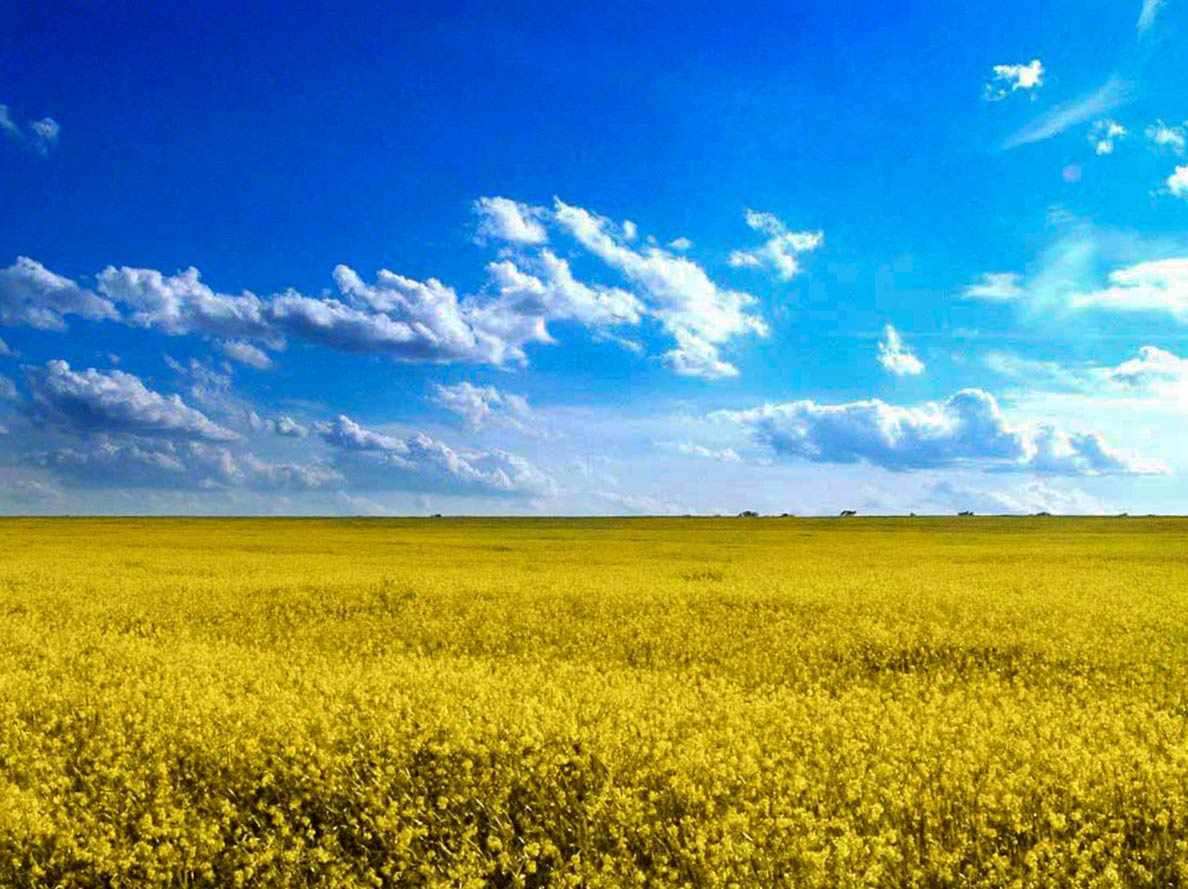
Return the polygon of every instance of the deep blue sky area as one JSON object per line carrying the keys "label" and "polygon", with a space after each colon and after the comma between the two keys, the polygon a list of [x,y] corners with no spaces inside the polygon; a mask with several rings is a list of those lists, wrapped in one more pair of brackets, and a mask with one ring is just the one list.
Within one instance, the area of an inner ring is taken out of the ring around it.
{"label": "deep blue sky area", "polygon": [[833,511],[839,497],[873,512],[1188,510],[1177,431],[1188,403],[1188,166],[1185,2],[833,2],[498,4],[7,3],[0,11],[0,270],[0,511],[603,512]]}

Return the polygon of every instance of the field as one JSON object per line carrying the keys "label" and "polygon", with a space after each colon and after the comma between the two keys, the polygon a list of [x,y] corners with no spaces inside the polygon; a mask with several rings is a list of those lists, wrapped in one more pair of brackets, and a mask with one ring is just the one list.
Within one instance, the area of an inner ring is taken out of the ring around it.
{"label": "field", "polygon": [[958,519],[879,520],[6,520],[0,523],[0,886],[591,886],[1174,886],[1188,883],[1188,521],[1149,519]]}

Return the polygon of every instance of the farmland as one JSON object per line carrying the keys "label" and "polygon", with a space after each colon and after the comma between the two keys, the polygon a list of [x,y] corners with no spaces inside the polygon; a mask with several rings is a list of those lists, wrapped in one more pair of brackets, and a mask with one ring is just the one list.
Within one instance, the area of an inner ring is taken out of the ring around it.
{"label": "farmland", "polygon": [[1167,886],[1188,883],[1188,521],[1165,519],[859,519],[408,520],[10,519],[0,526],[0,886],[724,886]]}

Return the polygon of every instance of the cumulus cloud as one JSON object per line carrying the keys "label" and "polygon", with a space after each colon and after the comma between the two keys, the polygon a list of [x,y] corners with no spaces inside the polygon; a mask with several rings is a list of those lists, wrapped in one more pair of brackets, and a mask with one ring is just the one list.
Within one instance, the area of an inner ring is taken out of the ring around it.
{"label": "cumulus cloud", "polygon": [[766,334],[767,328],[763,320],[749,311],[756,301],[750,294],[719,288],[701,267],[687,258],[653,246],[637,251],[619,242],[608,220],[557,199],[554,216],[557,223],[591,253],[619,272],[640,291],[649,311],[676,340],[676,348],[664,355],[665,364],[678,373],[710,379],[736,375],[738,369],[720,357],[718,349],[730,339],[749,334]]}
{"label": "cumulus cloud", "polygon": [[116,320],[120,317],[114,305],[108,300],[78,286],[75,282],[52,272],[36,261],[22,256],[12,265],[0,271],[0,323],[10,326],[24,325],[44,330],[62,331],[68,328],[64,317],[72,315],[93,321]]}
{"label": "cumulus cloud", "polygon": [[1188,144],[1188,136],[1183,125],[1167,125],[1160,119],[1146,129],[1145,134],[1148,139],[1156,148],[1183,155]]}
{"label": "cumulus cloud", "polygon": [[484,324],[514,339],[547,341],[551,339],[544,325],[548,320],[573,320],[593,329],[622,325],[638,325],[644,307],[634,295],[619,288],[587,285],[575,279],[568,263],[548,250],[542,250],[537,257],[521,261],[529,271],[524,271],[515,261],[505,260],[489,264],[487,270],[499,297],[494,305],[481,314]]}
{"label": "cumulus cloud", "polygon": [[233,295],[217,293],[202,282],[199,271],[192,267],[176,275],[168,276],[150,269],[109,266],[98,274],[99,292],[128,310],[126,319],[131,325],[156,329],[172,336],[198,332],[222,337],[249,338],[264,336],[271,332],[263,301],[252,293]]}
{"label": "cumulus cloud", "polygon": [[539,245],[547,242],[548,238],[546,230],[541,220],[545,214],[542,208],[532,206],[503,197],[480,197],[473,205],[473,210],[479,220],[476,230],[476,239],[481,245],[491,241],[499,241],[521,245]]}
{"label": "cumulus cloud", "polygon": [[925,502],[931,504],[942,504],[952,511],[971,511],[981,514],[1002,514],[1021,515],[1043,513],[1059,515],[1100,515],[1106,512],[1104,505],[1097,499],[1077,490],[1061,490],[1039,481],[1008,489],[990,490],[966,486],[946,480],[931,484]]}
{"label": "cumulus cloud", "polygon": [[109,437],[101,437],[83,447],[72,446],[34,455],[27,461],[78,487],[184,489],[242,488],[266,491],[293,490],[315,490],[335,486],[343,481],[341,474],[333,468],[319,464],[264,460],[249,452],[238,454],[223,446],[194,441],[155,441],[119,440]]}
{"label": "cumulus cloud", "polygon": [[467,491],[502,496],[536,496],[553,493],[556,488],[554,480],[525,459],[503,451],[459,451],[422,433],[400,436],[368,429],[341,414],[332,422],[320,424],[317,429],[321,439],[339,451],[341,460],[339,466],[349,476],[366,480],[367,484],[378,487],[393,485],[410,489]]}
{"label": "cumulus cloud", "polygon": [[746,223],[753,229],[767,236],[767,240],[758,248],[751,250],[737,250],[732,252],[728,260],[731,265],[737,267],[765,267],[771,269],[781,281],[790,281],[801,272],[800,254],[813,251],[819,248],[823,242],[824,236],[821,231],[790,231],[782,221],[772,214],[748,209],[745,214]]}
{"label": "cumulus cloud", "polygon": [[834,405],[820,405],[810,400],[768,405],[749,410],[716,412],[714,418],[740,425],[778,456],[822,463],[866,463],[893,470],[910,470],[970,465],[998,471],[1023,471],[1064,475],[1157,474],[1164,470],[1157,464],[1115,451],[1096,433],[1071,432],[1046,424],[1012,424],[1007,420],[994,397],[981,389],[965,389],[943,402],[931,402],[915,407],[896,406],[877,399]]}
{"label": "cumulus cloud", "polygon": [[222,341],[220,347],[225,356],[236,362],[258,370],[267,370],[273,368],[273,362],[270,356],[259,348],[247,342],[240,340]]}
{"label": "cumulus cloud", "polygon": [[1166,185],[1170,193],[1177,197],[1184,198],[1188,198],[1188,165],[1176,166],[1174,172],[1166,179]]}
{"label": "cumulus cloud", "polygon": [[1108,277],[1108,286],[1100,289],[1072,293],[1068,299],[1069,307],[1077,309],[1097,309],[1124,312],[1167,312],[1181,317],[1188,313],[1188,258],[1170,258],[1140,263],[1112,271]]}
{"label": "cumulus cloud", "polygon": [[998,101],[1020,90],[1031,93],[1042,86],[1045,71],[1040,59],[1035,59],[1025,64],[1002,64],[993,66],[991,80],[986,84],[985,95],[988,101]]}
{"label": "cumulus cloud", "polygon": [[679,252],[683,252],[692,249],[694,245],[693,241],[686,237],[681,236],[668,242],[667,246],[671,249]]}
{"label": "cumulus cloud", "polygon": [[433,401],[461,417],[469,428],[476,430],[490,424],[502,425],[519,430],[526,430],[534,422],[534,415],[526,399],[519,395],[503,392],[492,386],[480,387],[467,382],[462,382],[453,386],[435,384],[433,388]]}
{"label": "cumulus cloud", "polygon": [[1027,294],[1022,284],[1022,277],[1019,273],[1006,272],[1004,273],[984,273],[978,281],[967,286],[962,293],[965,298],[986,301],[1005,302],[1021,299]]}
{"label": "cumulus cloud", "polygon": [[[616,329],[655,320],[676,345],[660,358],[677,373],[709,379],[737,375],[737,369],[719,353],[726,344],[741,336],[766,334],[766,324],[752,309],[758,302],[751,294],[721,287],[694,261],[660,247],[651,236],[633,248],[639,236],[634,224],[618,224],[558,199],[552,209],[525,205],[503,198],[481,198],[475,205],[484,237],[510,244],[487,268],[487,285],[465,297],[437,279],[415,280],[381,268],[372,282],[344,264],[333,270],[338,294],[310,297],[291,289],[265,298],[248,291],[237,294],[220,293],[204,283],[195,267],[170,275],[153,269],[109,266],[98,274],[98,295],[24,257],[0,275],[0,322],[63,330],[63,316],[74,313],[94,320],[109,319],[175,336],[194,334],[210,338],[231,360],[264,370],[272,365],[268,350],[281,350],[290,338],[345,352],[384,355],[403,362],[526,364],[528,344],[555,344],[549,324],[568,321],[585,326],[594,340],[615,342],[637,352],[641,345]],[[748,222],[769,239],[751,254],[786,280],[799,270],[798,255],[820,245],[821,232],[790,232],[771,214],[748,212]],[[544,246],[539,235],[553,229],[563,232],[625,281],[626,287],[579,281],[566,259]]]}
{"label": "cumulus cloud", "polygon": [[74,371],[66,361],[54,360],[30,372],[30,385],[34,407],[40,419],[74,431],[102,433],[122,432],[145,436],[154,436],[222,442],[236,439],[235,433],[216,424],[198,410],[189,406],[176,394],[167,396],[150,389],[136,376],[117,370],[106,373],[91,368],[81,372]]}
{"label": "cumulus cloud", "polygon": [[1188,359],[1178,357],[1172,353],[1154,346],[1140,347],[1138,356],[1105,371],[1105,376],[1111,381],[1130,388],[1149,390],[1157,392],[1166,392],[1170,390],[1181,393],[1188,389]]}
{"label": "cumulus cloud", "polygon": [[923,374],[925,365],[910,349],[903,341],[901,335],[889,324],[884,327],[884,339],[878,343],[878,361],[885,370],[897,376],[906,376]]}
{"label": "cumulus cloud", "polygon": [[1118,141],[1122,140],[1127,134],[1126,128],[1114,120],[1107,118],[1095,122],[1091,128],[1088,137],[1097,155],[1102,156],[1113,154]]}

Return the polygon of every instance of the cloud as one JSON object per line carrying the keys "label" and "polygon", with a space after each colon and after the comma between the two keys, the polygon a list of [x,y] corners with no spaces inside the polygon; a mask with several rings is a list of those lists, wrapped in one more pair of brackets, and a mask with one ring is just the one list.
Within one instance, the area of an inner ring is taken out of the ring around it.
{"label": "cloud", "polygon": [[1157,120],[1155,124],[1151,125],[1145,130],[1145,134],[1148,139],[1157,149],[1170,151],[1176,154],[1183,155],[1188,144],[1188,138],[1184,126],[1167,125],[1161,120]]}
{"label": "cloud", "polygon": [[1006,302],[1021,299],[1026,295],[1026,291],[1021,285],[1022,277],[1019,273],[1009,272],[1005,273],[984,273],[978,281],[966,287],[962,293],[965,298],[986,301]]}
{"label": "cloud", "polygon": [[1094,309],[1121,312],[1166,312],[1179,316],[1188,315],[1188,258],[1170,258],[1144,262],[1115,270],[1108,275],[1108,286],[1100,289],[1073,293],[1068,297],[1068,305],[1075,309]]}
{"label": "cloud", "polygon": [[32,145],[35,151],[43,155],[47,155],[56,147],[61,129],[60,125],[49,117],[29,123],[29,132]]}
{"label": "cloud", "polygon": [[737,375],[737,369],[719,356],[718,349],[731,339],[748,334],[765,334],[768,328],[761,318],[748,311],[757,301],[751,294],[719,288],[700,266],[690,260],[653,246],[637,251],[617,241],[608,220],[556,199],[554,220],[587,250],[620,273],[640,291],[649,311],[676,340],[676,348],[662,356],[665,364],[679,374],[710,379]]}
{"label": "cloud", "polygon": [[222,337],[247,338],[266,336],[271,332],[263,301],[252,293],[246,292],[240,295],[219,294],[201,282],[199,270],[192,267],[176,275],[168,276],[150,269],[108,266],[97,275],[100,293],[129,310],[126,321],[132,325],[159,330],[172,336],[198,332]]}
{"label": "cloud", "polygon": [[1094,148],[1095,153],[1099,156],[1105,156],[1113,154],[1117,143],[1127,135],[1126,129],[1114,119],[1106,118],[1095,122],[1091,128],[1088,138]]}
{"label": "cloud", "polygon": [[116,320],[120,317],[112,303],[79,286],[72,281],[50,271],[36,261],[22,256],[12,265],[0,271],[0,324],[11,326],[24,325],[44,330],[62,331],[68,328],[64,317],[72,315],[93,321]]}
{"label": "cloud", "polygon": [[925,364],[906,346],[899,333],[889,324],[884,327],[884,339],[878,343],[878,360],[884,369],[897,376],[921,375],[925,370]]}
{"label": "cloud", "polygon": [[688,456],[728,463],[742,463],[742,458],[733,448],[722,448],[718,449],[710,448],[700,444],[684,441],[677,441],[669,444],[670,447],[679,453]]}
{"label": "cloud", "polygon": [[117,370],[105,373],[92,368],[82,372],[73,371],[65,360],[52,360],[43,367],[29,372],[33,404],[40,419],[73,431],[101,433],[125,432],[140,435],[224,442],[238,438],[233,432],[214,423],[202,413],[186,404],[178,395],[165,396],[146,387],[137,376]]}
{"label": "cloud", "polygon": [[[719,287],[698,263],[662,248],[649,236],[638,249],[628,245],[640,238],[634,224],[618,224],[557,199],[552,210],[498,198],[481,198],[475,205],[484,235],[511,243],[487,269],[487,285],[467,297],[433,277],[422,281],[381,269],[371,283],[345,264],[334,268],[337,296],[309,297],[291,289],[265,298],[248,291],[237,294],[220,293],[204,283],[196,267],[171,275],[153,269],[108,266],[97,275],[99,296],[25,258],[0,274],[0,322],[64,330],[63,316],[74,312],[97,321],[104,318],[174,336],[195,335],[211,338],[230,359],[261,369],[270,367],[273,359],[265,350],[282,350],[290,338],[349,353],[387,356],[401,362],[440,363],[526,364],[528,344],[556,344],[548,325],[555,321],[582,324],[595,341],[616,342],[633,351],[643,351],[640,343],[614,330],[654,320],[676,344],[660,360],[677,373],[710,379],[737,375],[738,371],[719,351],[737,337],[767,334],[766,322],[751,310],[758,302],[752,294]],[[821,232],[790,232],[772,215],[748,212],[748,223],[770,237],[753,255],[786,279],[799,271],[797,255],[820,245]],[[559,229],[624,279],[627,287],[579,281],[565,258],[541,245],[535,227]]]}
{"label": "cloud", "polygon": [[43,156],[47,155],[56,147],[61,129],[60,125],[50,117],[28,122],[23,128],[12,118],[9,108],[5,105],[0,104],[0,133],[11,140],[24,146]]}
{"label": "cloud", "polygon": [[746,223],[753,229],[767,235],[767,239],[761,247],[751,250],[737,250],[732,252],[728,261],[733,267],[769,267],[781,281],[790,281],[801,272],[799,254],[819,249],[825,237],[821,231],[789,231],[783,222],[772,214],[748,209],[745,214]]}
{"label": "cloud", "polygon": [[820,405],[810,400],[767,405],[747,411],[718,411],[713,418],[742,426],[779,457],[802,459],[817,463],[866,463],[892,470],[977,466],[996,471],[1021,471],[1064,475],[1157,474],[1163,471],[1157,464],[1114,451],[1097,433],[1069,432],[1047,424],[1009,424],[994,397],[981,389],[965,389],[943,402],[930,402],[914,407],[895,406],[876,399],[836,405]]}
{"label": "cloud", "polygon": [[1018,487],[1002,490],[989,490],[972,488],[946,480],[930,485],[925,503],[943,504],[953,511],[971,511],[981,514],[1006,514],[1021,515],[1043,513],[1059,515],[1100,515],[1108,511],[1100,501],[1078,490],[1061,490],[1041,482],[1031,482]]}
{"label": "cloud", "polygon": [[1172,195],[1181,198],[1188,198],[1188,165],[1176,166],[1172,175],[1170,175],[1166,181],[1166,186]]}
{"label": "cloud", "polygon": [[232,340],[220,343],[220,348],[227,357],[234,361],[258,370],[270,370],[273,366],[273,362],[269,355],[256,346],[241,340]]}
{"label": "cloud", "polygon": [[1138,357],[1126,361],[1115,367],[1106,370],[1105,375],[1110,381],[1130,388],[1146,390],[1165,394],[1170,392],[1183,393],[1188,389],[1188,361],[1158,347],[1148,345],[1140,347]]}
{"label": "cloud", "polygon": [[519,430],[525,430],[535,420],[526,398],[515,394],[503,392],[492,386],[478,387],[466,381],[453,386],[434,384],[433,397],[434,402],[463,418],[469,428],[477,430],[491,423]]}
{"label": "cloud", "polygon": [[538,245],[546,243],[548,239],[547,233],[540,220],[544,215],[543,209],[502,197],[480,197],[472,206],[479,220],[476,232],[476,241],[482,245],[492,240],[522,245]]}
{"label": "cloud", "polygon": [[1131,84],[1113,75],[1099,88],[1075,100],[1060,105],[1028,124],[1006,140],[1003,147],[1007,150],[1053,137],[1072,127],[1099,116],[1106,115],[1132,100],[1133,92]]}
{"label": "cloud", "polygon": [[988,101],[998,101],[1020,90],[1030,93],[1042,87],[1045,71],[1040,59],[1035,59],[1025,64],[1002,64],[993,66],[992,76],[985,88],[985,96]]}
{"label": "cloud", "polygon": [[[536,257],[521,261],[532,274],[526,273],[512,259],[492,263],[486,268],[500,297],[493,307],[482,314],[489,327],[507,332],[517,326],[517,318],[526,320],[531,324],[542,324],[549,320],[573,320],[593,329],[617,325],[637,325],[645,308],[634,295],[620,288],[585,285],[575,279],[568,263],[548,250],[542,250]],[[543,328],[524,335],[525,339],[550,338]]]}
{"label": "cloud", "polygon": [[349,476],[375,487],[392,486],[415,490],[439,490],[468,491],[500,496],[537,496],[554,493],[556,489],[554,480],[525,459],[503,451],[459,451],[422,433],[400,436],[375,431],[362,426],[342,414],[332,422],[320,424],[317,429],[321,439],[340,452],[339,468]]}
{"label": "cloud", "polygon": [[669,241],[667,245],[670,249],[680,252],[684,252],[693,248],[694,244],[689,238],[682,236]]}
{"label": "cloud", "polygon": [[1136,29],[1140,36],[1146,33],[1155,23],[1159,12],[1164,5],[1165,0],[1143,0],[1142,6],[1139,17],[1136,24]]}
{"label": "cloud", "polygon": [[234,454],[228,448],[202,442],[142,441],[121,441],[108,437],[101,437],[83,447],[65,447],[51,452],[32,455],[29,462],[80,488],[129,488],[185,489],[242,488],[266,491],[289,490],[316,490],[339,485],[344,479],[337,470],[324,465],[268,461],[249,453]]}

